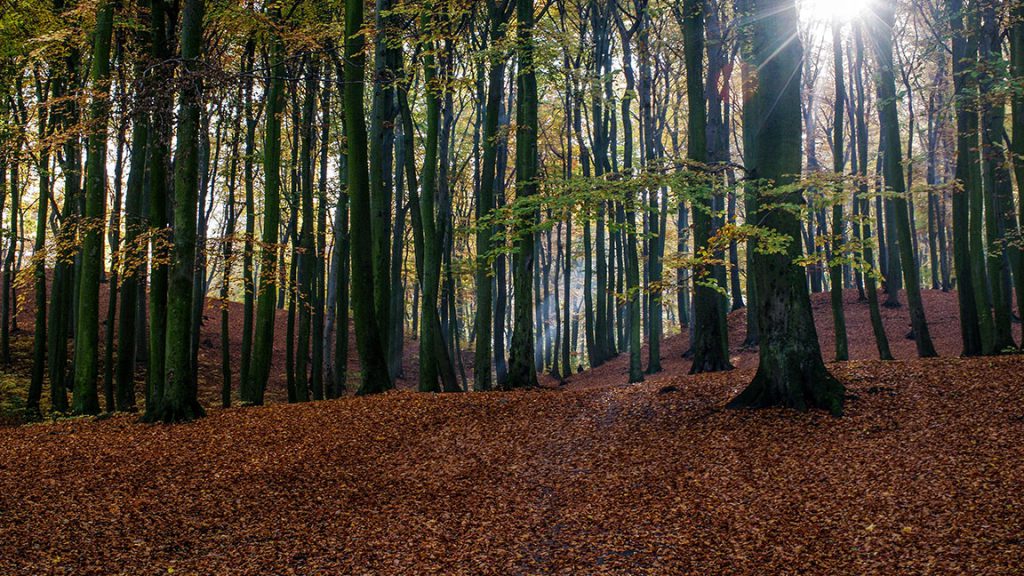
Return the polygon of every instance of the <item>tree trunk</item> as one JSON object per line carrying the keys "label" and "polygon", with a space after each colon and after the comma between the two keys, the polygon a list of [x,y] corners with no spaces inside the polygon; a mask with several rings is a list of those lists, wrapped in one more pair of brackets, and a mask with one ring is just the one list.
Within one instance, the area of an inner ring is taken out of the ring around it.
{"label": "tree trunk", "polygon": [[[835,336],[835,351],[836,361],[847,361],[849,357],[845,314],[843,300],[842,256],[843,248],[843,230],[845,226],[843,211],[844,196],[842,187],[838,198],[833,199],[832,257],[838,260],[830,264],[830,294]],[[834,172],[841,177],[845,169],[844,141],[845,99],[846,93],[844,79],[840,20],[836,17],[832,22],[833,34],[833,53],[835,76],[835,95],[833,133]]]}
{"label": "tree trunk", "polygon": [[300,401],[308,401],[310,392],[309,365],[314,299],[316,264],[315,214],[314,209],[313,155],[314,123],[316,116],[316,102],[319,90],[319,59],[312,55],[307,65],[302,113],[300,145],[301,230],[299,236],[300,249],[297,265],[298,334],[296,356],[296,387]]}
{"label": "tree trunk", "polygon": [[861,179],[859,190],[862,219],[860,236],[863,242],[863,259],[870,268],[864,275],[870,318],[880,360],[892,360],[888,339],[883,324],[879,305],[874,257],[872,245],[872,234],[870,222],[869,187],[867,178],[868,168],[869,135],[865,110],[866,92],[864,84],[864,46],[861,27],[857,26],[855,30],[856,58],[853,67],[857,96],[856,115],[855,113],[859,175]]}
{"label": "tree trunk", "polygon": [[[701,0],[685,0],[683,7],[684,13],[684,52],[686,63],[689,116],[688,158],[695,163],[704,164],[708,159],[707,118],[702,69],[704,54],[704,8]],[[723,332],[724,323],[721,317],[724,311],[720,305],[721,295],[706,283],[713,278],[710,269],[695,274],[703,280],[695,283],[695,310],[694,315],[695,329],[694,352],[691,374],[732,369],[728,358],[727,337]],[[700,199],[708,205],[693,210],[694,233],[695,247],[707,246],[712,233],[711,201]]]}
{"label": "tree trunk", "polygon": [[151,237],[150,247],[151,257],[149,311],[149,361],[147,377],[145,420],[152,421],[158,417],[164,393],[168,288],[168,251],[169,237],[167,208],[169,159],[171,155],[170,145],[173,132],[173,100],[170,93],[158,89],[171,79],[172,72],[167,63],[171,60],[169,18],[165,10],[164,2],[151,2],[151,31],[152,53],[155,62],[162,63],[153,70],[152,85],[155,90],[148,156],[150,176],[149,181],[149,218]]}
{"label": "tree trunk", "polygon": [[[389,333],[391,309],[390,247],[391,235],[391,201],[393,193],[394,121],[397,113],[395,100],[396,56],[395,37],[398,32],[395,17],[391,12],[394,0],[376,0],[375,21],[376,34],[371,115],[369,130],[369,179],[371,214],[374,308],[383,350],[389,351]],[[389,361],[389,374],[393,379],[398,367]]]}
{"label": "tree trunk", "polygon": [[243,87],[246,131],[245,138],[244,167],[245,209],[246,215],[242,270],[243,290],[243,326],[240,356],[240,379],[239,384],[240,400],[244,403],[252,402],[255,397],[255,387],[252,381],[252,360],[254,309],[257,289],[254,276],[255,204],[254,189],[255,177],[254,173],[255,139],[258,120],[253,108],[253,80],[255,52],[255,40],[250,36],[246,41],[243,57],[243,75],[246,79]]}
{"label": "tree trunk", "polygon": [[[503,54],[494,54],[489,61],[486,102],[484,109],[483,132],[482,136],[483,152],[476,216],[478,221],[476,279],[477,296],[476,323],[476,338],[474,364],[474,389],[478,391],[490,390],[493,386],[492,376],[493,308],[492,285],[493,237],[495,230],[486,220],[495,210],[495,190],[499,176],[496,172],[499,142],[497,141],[501,103],[503,95],[505,66]],[[489,0],[487,4],[489,24],[488,41],[492,51],[504,38],[507,11],[501,9],[496,0]]]}
{"label": "tree trunk", "polygon": [[[32,265],[35,291],[35,313],[33,343],[33,358],[30,387],[26,403],[26,413],[29,419],[37,419],[41,417],[40,404],[46,370],[47,352],[47,308],[46,304],[47,292],[46,263],[42,256],[45,252],[46,236],[46,228],[48,224],[48,211],[50,199],[50,157],[48,148],[44,147],[40,149],[37,163],[39,195],[37,209],[36,232]],[[40,107],[37,124],[38,133],[40,141],[45,140],[51,133],[50,119],[53,114],[46,105],[49,101],[48,82],[37,90],[37,96]]]}
{"label": "tree trunk", "polygon": [[[1018,195],[1024,188],[1024,91],[1014,90],[1011,97],[1012,111],[1011,110],[1012,130],[1010,148],[1017,185]],[[1024,77],[1024,3],[1011,3],[1010,48],[1010,65],[1011,75],[1015,78]],[[1018,273],[1015,278],[1015,292],[1019,317],[1024,317],[1024,273]],[[1024,227],[1024,202],[1018,202],[1018,222]],[[1024,249],[1018,247],[1019,271],[1024,272]],[[1020,344],[1024,348],[1024,340]]]}
{"label": "tree trunk", "polygon": [[1012,181],[1003,147],[1005,132],[1005,101],[994,86],[1001,84],[1001,70],[1006,67],[1003,60],[999,25],[994,4],[988,1],[982,8],[982,23],[979,35],[980,61],[984,64],[979,71],[981,93],[986,96],[980,100],[982,120],[982,149],[983,186],[988,270],[994,322],[993,353],[999,353],[1016,348],[1012,331],[1012,293],[1007,255],[1010,250],[1005,241],[1007,231],[1017,227],[1013,214]]}
{"label": "tree trunk", "polygon": [[86,167],[86,206],[82,226],[82,260],[75,344],[73,414],[97,414],[100,410],[97,388],[98,372],[99,287],[102,270],[103,254],[102,230],[104,225],[106,178],[107,125],[110,106],[108,95],[110,88],[110,58],[115,2],[106,0],[97,6],[97,18],[93,37],[91,78],[94,96],[90,105],[90,118],[96,125],[88,137]]}
{"label": "tree trunk", "polygon": [[[761,332],[759,366],[752,382],[729,406],[733,408],[778,406],[800,409],[823,408],[838,416],[842,413],[845,389],[825,368],[820,351],[804,274],[795,261],[800,255],[799,243],[791,241],[780,254],[756,253],[754,259]],[[801,169],[801,141],[800,76],[803,51],[797,35],[797,13],[794,0],[753,0],[753,54],[757,69],[757,98],[776,105],[761,111],[755,146],[754,163],[749,167],[752,177],[779,187],[790,184]],[[794,239],[799,238],[800,222],[792,213],[784,210],[762,210],[757,216],[764,227]],[[799,204],[804,202],[799,191],[773,196],[776,201]]]}
{"label": "tree trunk", "polygon": [[[516,182],[517,202],[527,202],[538,190],[538,100],[536,72],[534,66],[533,28],[534,24],[534,0],[517,0],[517,51],[519,67],[516,108]],[[515,292],[515,315],[511,347],[508,388],[537,387],[537,378],[534,360],[534,338],[532,322],[532,276],[534,259],[536,212],[532,210],[521,217],[516,232],[518,250],[513,256],[513,280]]]}
{"label": "tree trunk", "polygon": [[[278,299],[277,290],[277,258],[280,222],[281,180],[280,174],[281,148],[281,116],[284,110],[284,50],[283,39],[275,34],[271,40],[269,67],[270,80],[266,98],[267,105],[264,134],[263,158],[264,176],[264,216],[258,285],[254,288],[257,292],[257,302],[250,378],[241,382],[242,402],[246,404],[262,405],[270,371],[273,353],[276,303]],[[281,20],[280,7],[275,6],[270,9],[271,17],[276,21]]]}
{"label": "tree trunk", "polygon": [[174,294],[174,298],[168,298],[167,317],[165,383],[158,419],[168,422],[189,420],[203,416],[204,412],[198,401],[197,382],[192,378],[191,347],[192,293],[196,259],[196,226],[199,185],[199,166],[198,149],[202,100],[199,59],[201,55],[204,0],[185,0],[181,38],[181,53],[183,72],[186,78],[179,96],[179,118],[174,167],[174,227],[169,294]]}
{"label": "tree trunk", "polygon": [[901,262],[912,326],[919,357],[932,357],[937,355],[930,336],[921,297],[919,270],[916,262],[907,203],[902,158],[892,53],[892,31],[894,16],[894,6],[882,6],[876,9],[881,21],[874,30],[875,44],[878,61],[878,83],[880,118],[885,140],[884,162],[886,186],[897,196],[891,199],[895,226],[898,237],[899,258]]}
{"label": "tree trunk", "polygon": [[361,32],[363,25],[363,2],[359,0],[346,0],[345,23],[346,34],[344,75],[345,127],[348,144],[348,183],[352,209],[352,269],[358,279],[351,285],[356,336],[360,359],[362,374],[359,394],[379,393],[392,388],[378,322],[374,312],[373,257],[369,170],[367,156],[368,143],[363,99],[365,66],[365,39]]}

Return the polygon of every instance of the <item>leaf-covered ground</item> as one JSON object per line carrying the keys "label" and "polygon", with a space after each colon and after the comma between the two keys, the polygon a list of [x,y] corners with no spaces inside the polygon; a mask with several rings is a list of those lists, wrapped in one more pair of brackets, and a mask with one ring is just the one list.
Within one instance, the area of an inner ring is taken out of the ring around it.
{"label": "leaf-covered ground", "polygon": [[1024,561],[1024,391],[1019,378],[1024,359],[1009,359],[862,362],[833,366],[853,394],[846,418],[781,411],[739,412],[721,409],[751,375],[747,370],[698,378],[671,374],[635,387],[611,385],[509,393],[432,396],[407,392],[306,405],[218,411],[200,422],[173,427],[140,425],[128,417],[0,429],[0,574],[288,574],[1020,574]]}

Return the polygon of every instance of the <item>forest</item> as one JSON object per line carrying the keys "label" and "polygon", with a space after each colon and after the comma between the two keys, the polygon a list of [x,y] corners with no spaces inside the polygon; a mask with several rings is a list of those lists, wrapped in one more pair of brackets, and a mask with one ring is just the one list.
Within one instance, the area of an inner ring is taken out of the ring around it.
{"label": "forest", "polygon": [[1018,574],[1024,564],[1024,333],[1024,0],[0,0],[0,535],[0,573],[375,574]]}

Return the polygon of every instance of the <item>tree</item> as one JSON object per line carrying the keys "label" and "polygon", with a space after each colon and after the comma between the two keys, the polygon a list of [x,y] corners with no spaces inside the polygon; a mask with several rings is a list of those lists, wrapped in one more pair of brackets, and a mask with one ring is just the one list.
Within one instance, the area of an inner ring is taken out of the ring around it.
{"label": "tree", "polygon": [[978,147],[978,88],[976,72],[978,49],[977,37],[973,32],[977,27],[977,14],[972,5],[971,10],[965,10],[962,0],[950,0],[948,6],[952,39],[954,91],[957,120],[957,145],[956,178],[963,188],[963,193],[953,194],[952,207],[954,237],[954,264],[957,274],[964,356],[991,354],[994,328],[991,312],[987,300],[987,276],[984,263],[984,251],[981,227],[982,208],[980,182],[980,163],[976,155]]}
{"label": "tree", "polygon": [[[46,369],[47,336],[46,327],[46,309],[47,287],[45,254],[46,232],[50,194],[50,151],[44,146],[39,153],[38,165],[39,193],[34,251],[36,257],[32,264],[35,283],[35,297],[36,307],[33,342],[33,360],[30,387],[26,403],[26,410],[29,418],[40,418],[40,403]],[[50,113],[40,108],[38,120],[38,131],[40,142],[50,136]],[[37,80],[38,90],[38,98],[41,104],[48,100],[49,81],[43,84]]]}
{"label": "tree", "polygon": [[256,288],[254,280],[253,261],[255,226],[254,162],[256,131],[258,121],[253,102],[253,83],[254,63],[256,44],[251,33],[245,43],[242,56],[244,82],[245,136],[245,146],[243,172],[245,192],[245,210],[246,216],[242,271],[244,292],[243,299],[243,328],[240,359],[240,393],[242,402],[248,401],[254,394],[254,387],[251,383],[251,360],[253,341],[253,328]]}
{"label": "tree", "polygon": [[749,176],[774,188],[760,191],[757,216],[763,227],[789,239],[783,250],[769,253],[762,249],[755,252],[753,260],[760,321],[759,365],[752,382],[729,406],[736,408],[782,406],[798,409],[823,408],[836,415],[842,414],[845,389],[827,370],[822,359],[811,309],[805,274],[795,261],[800,255],[800,220],[789,207],[803,205],[801,192],[793,187],[795,175],[800,173],[802,150],[800,87],[802,47],[797,34],[797,12],[794,0],[753,0],[752,47],[757,79],[756,98],[762,102],[775,102],[774,107],[761,107],[752,166],[748,166]]}
{"label": "tree", "polygon": [[477,241],[478,257],[476,275],[477,298],[476,323],[476,340],[474,370],[474,389],[480,391],[490,390],[493,386],[492,379],[492,353],[493,331],[492,306],[492,240],[495,227],[485,221],[492,214],[495,207],[496,170],[499,144],[498,140],[499,118],[505,80],[505,55],[500,52],[497,45],[504,40],[511,3],[507,0],[488,0],[487,5],[489,23],[488,38],[490,53],[482,137],[483,155],[476,214],[478,221]]}
{"label": "tree", "polygon": [[173,131],[173,101],[169,91],[159,89],[171,80],[169,64],[171,59],[170,40],[173,27],[169,25],[170,16],[162,0],[150,0],[150,15],[151,51],[155,65],[147,85],[153,88],[153,99],[148,157],[150,175],[149,182],[149,211],[151,264],[150,279],[149,320],[150,331],[145,413],[143,419],[153,421],[159,417],[164,390],[168,292],[168,246],[167,231],[168,162],[171,154],[170,143]]}
{"label": "tree", "polygon": [[345,27],[344,101],[345,131],[348,143],[348,189],[351,202],[351,228],[352,266],[354,278],[352,285],[352,304],[354,315],[356,337],[362,372],[359,394],[369,394],[382,392],[392,387],[374,306],[371,209],[367,152],[368,141],[363,99],[365,67],[365,39],[362,32],[363,22],[363,2],[359,0],[346,0]]}
{"label": "tree", "polygon": [[[833,226],[832,255],[840,261],[830,264],[831,304],[835,330],[835,352],[837,361],[847,361],[849,356],[845,315],[843,303],[843,260],[841,256],[844,227],[843,206],[844,198],[833,199]],[[833,146],[834,172],[841,177],[845,169],[844,136],[846,93],[844,78],[840,19],[836,17],[833,22],[833,53],[835,77],[835,98],[833,122]]]}
{"label": "tree", "polygon": [[992,352],[998,353],[1016,348],[1012,332],[1012,296],[1008,253],[1013,251],[1013,246],[1004,242],[1009,230],[1016,230],[1017,224],[1013,209],[1012,181],[1004,146],[1008,140],[1005,130],[1005,98],[996,88],[1007,65],[1002,56],[1001,33],[995,3],[987,1],[981,5],[982,21],[979,33],[979,87],[984,97],[980,99],[982,123],[981,130],[981,151],[987,257],[994,324]]}
{"label": "tree", "polygon": [[237,202],[238,167],[241,127],[243,116],[244,85],[240,85],[233,102],[233,112],[232,133],[229,149],[229,170],[227,187],[228,191],[222,252],[223,272],[220,295],[221,303],[221,369],[222,375],[221,404],[224,409],[230,407],[232,402],[232,374],[230,336],[230,317],[228,301],[232,276],[234,268],[234,239],[238,217]]}
{"label": "tree", "polygon": [[[270,54],[269,85],[266,98],[267,104],[264,132],[263,164],[264,170],[264,215],[260,261],[260,275],[257,289],[257,305],[252,356],[251,377],[241,382],[241,399],[243,403],[259,405],[263,403],[265,390],[269,377],[273,352],[276,299],[276,260],[281,214],[280,206],[281,186],[280,168],[281,158],[281,116],[284,110],[284,43],[279,34],[275,33],[271,39]],[[281,19],[280,6],[273,5],[269,8],[272,21],[279,23]]]}
{"label": "tree", "polygon": [[[688,149],[688,158],[695,163],[704,164],[707,160],[707,118],[702,70],[704,54],[704,22],[703,3],[699,0],[685,0],[683,4],[684,38],[689,118]],[[728,344],[724,314],[720,294],[707,283],[717,281],[712,277],[704,277],[695,286],[694,308],[695,336],[691,374],[732,369],[728,356]],[[712,202],[710,196],[695,203],[693,212],[694,238],[698,246],[707,245],[712,233]]]}
{"label": "tree", "polygon": [[[422,295],[420,325],[420,375],[419,390],[423,392],[436,392],[441,390],[438,383],[440,364],[436,351],[441,346],[440,321],[435,322],[438,307],[441,258],[440,238],[437,229],[436,210],[437,182],[439,166],[439,134],[441,118],[441,82],[437,77],[436,50],[434,41],[432,37],[426,40],[426,52],[423,57],[424,85],[426,95],[426,132],[419,212],[419,236],[422,247],[419,273]],[[425,14],[421,20],[426,28],[424,34],[431,35],[433,18]]]}
{"label": "tree", "polygon": [[[74,273],[73,252],[58,251],[53,274],[52,290],[47,317],[47,371],[49,375],[52,411],[58,413],[66,412],[68,408],[67,398],[68,376],[67,370],[68,350],[68,339],[73,325],[74,295]],[[75,137],[65,137],[62,143],[62,154],[57,154],[64,181],[64,199],[59,215],[62,224],[56,238],[58,247],[74,244],[74,226],[68,225],[73,216],[81,190],[79,138]],[[66,98],[77,82],[80,52],[76,44],[69,42],[65,56],[57,65],[57,72],[53,89],[54,100],[58,102],[53,109],[53,123],[58,130],[70,130],[78,123],[79,111],[76,98]],[[63,0],[54,0],[54,12],[65,16],[67,8]]]}
{"label": "tree", "polygon": [[[860,181],[858,193],[859,197],[854,201],[859,203],[862,220],[860,228],[860,236],[863,242],[863,260],[869,265],[874,266],[874,253],[872,245],[872,234],[869,213],[868,158],[869,137],[865,108],[866,92],[864,84],[864,45],[861,27],[857,26],[855,30],[856,57],[852,71],[854,76],[857,98],[855,114],[857,153],[858,166]],[[880,360],[892,360],[888,339],[884,327],[879,306],[878,293],[875,275],[870,269],[865,275],[866,297],[868,302],[870,318]]]}
{"label": "tree", "polygon": [[880,121],[885,142],[884,171],[886,185],[895,194],[892,198],[894,221],[898,237],[899,253],[915,342],[920,357],[932,357],[937,355],[928,330],[920,289],[920,272],[916,261],[907,205],[905,177],[902,167],[902,156],[897,105],[897,98],[892,50],[892,30],[895,17],[895,7],[889,3],[875,7],[879,22],[872,28],[878,68],[876,81],[879,95]]}
{"label": "tree", "polygon": [[[397,105],[394,83],[396,79],[398,42],[395,37],[398,32],[393,11],[393,0],[376,0],[375,25],[377,31],[374,55],[373,87],[369,141],[369,183],[370,191],[373,262],[374,306],[384,350],[388,350],[391,319],[390,248],[392,226],[391,217],[391,200],[394,194],[393,168],[395,136],[394,124],[397,113]],[[389,359],[389,373],[394,377],[401,359]]]}
{"label": "tree", "polygon": [[317,268],[315,231],[313,157],[314,121],[316,114],[316,103],[320,81],[319,74],[319,59],[312,55],[308,55],[300,132],[300,191],[301,229],[299,233],[299,247],[297,268],[298,286],[297,292],[299,320],[295,370],[297,399],[301,401],[308,400],[310,391],[309,362],[314,301],[315,277]]}
{"label": "tree", "polygon": [[202,87],[199,69],[202,49],[202,27],[205,8],[204,0],[186,0],[182,16],[181,52],[183,80],[179,96],[179,118],[175,151],[174,188],[174,230],[169,291],[174,297],[168,299],[164,394],[156,418],[168,422],[188,421],[203,416],[204,412],[198,401],[197,383],[193,380],[192,359],[192,294],[196,261],[196,224],[199,186],[198,161],[200,121],[202,105]]}
{"label": "tree", "polygon": [[538,215],[527,203],[537,193],[538,161],[537,137],[538,133],[537,83],[534,56],[533,30],[534,24],[534,9],[533,0],[517,0],[517,52],[519,67],[517,82],[516,123],[516,185],[517,201],[525,205],[519,219],[520,228],[517,232],[517,250],[513,257],[513,280],[515,292],[514,324],[511,346],[508,386],[514,388],[537,386],[537,377],[534,359],[534,339],[532,321],[532,307],[533,295],[532,278],[535,242],[533,229]]}
{"label": "tree", "polygon": [[98,5],[96,24],[93,36],[91,76],[94,94],[90,106],[90,119],[94,124],[88,137],[86,167],[86,208],[80,226],[84,228],[82,244],[82,264],[80,281],[77,326],[75,342],[75,373],[72,411],[76,414],[97,414],[100,410],[97,388],[98,366],[99,288],[103,259],[102,227],[104,222],[106,179],[107,123],[110,106],[108,93],[110,89],[110,58],[115,2],[104,0]]}
{"label": "tree", "polygon": [[[136,106],[132,118],[132,129],[131,138],[132,146],[125,202],[125,255],[122,260],[120,309],[118,320],[118,349],[115,392],[116,403],[118,411],[131,411],[135,409],[135,374],[137,351],[135,340],[138,300],[138,288],[145,278],[144,256],[139,248],[139,241],[145,230],[143,203],[150,123],[145,106]],[[149,90],[145,83],[145,55],[140,53],[133,68],[141,82],[135,98],[143,102],[146,94],[142,91]],[[140,41],[140,49],[148,47],[149,34],[137,34]]]}
{"label": "tree", "polygon": [[[1024,90],[1018,89],[1011,94],[1012,109],[1011,114],[1012,131],[1010,148],[1018,191],[1024,190]],[[1016,2],[1011,4],[1010,47],[1010,57],[1011,75],[1016,78],[1024,77],[1024,3]],[[1015,291],[1019,316],[1024,308],[1024,250],[1019,246],[1017,252],[1019,260],[1015,276]],[[1018,222],[1024,226],[1024,202],[1019,202],[1018,207]],[[1020,344],[1024,348],[1024,340]]]}

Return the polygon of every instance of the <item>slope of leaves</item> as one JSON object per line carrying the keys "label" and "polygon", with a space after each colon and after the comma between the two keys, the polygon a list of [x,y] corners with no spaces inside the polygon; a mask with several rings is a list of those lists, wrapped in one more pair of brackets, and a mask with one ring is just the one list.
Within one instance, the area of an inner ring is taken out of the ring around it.
{"label": "slope of leaves", "polygon": [[644,385],[446,396],[407,393],[306,405],[220,411],[198,423],[172,427],[139,425],[125,416],[98,422],[80,420],[0,430],[0,573],[9,574],[291,574],[540,574],[698,574],[1017,574],[1024,560],[1024,412],[1018,375],[1024,362],[1016,357],[998,359],[864,362],[832,366],[853,394],[844,419],[782,411],[739,412],[720,409],[751,375],[749,371],[697,377],[670,375]]}

